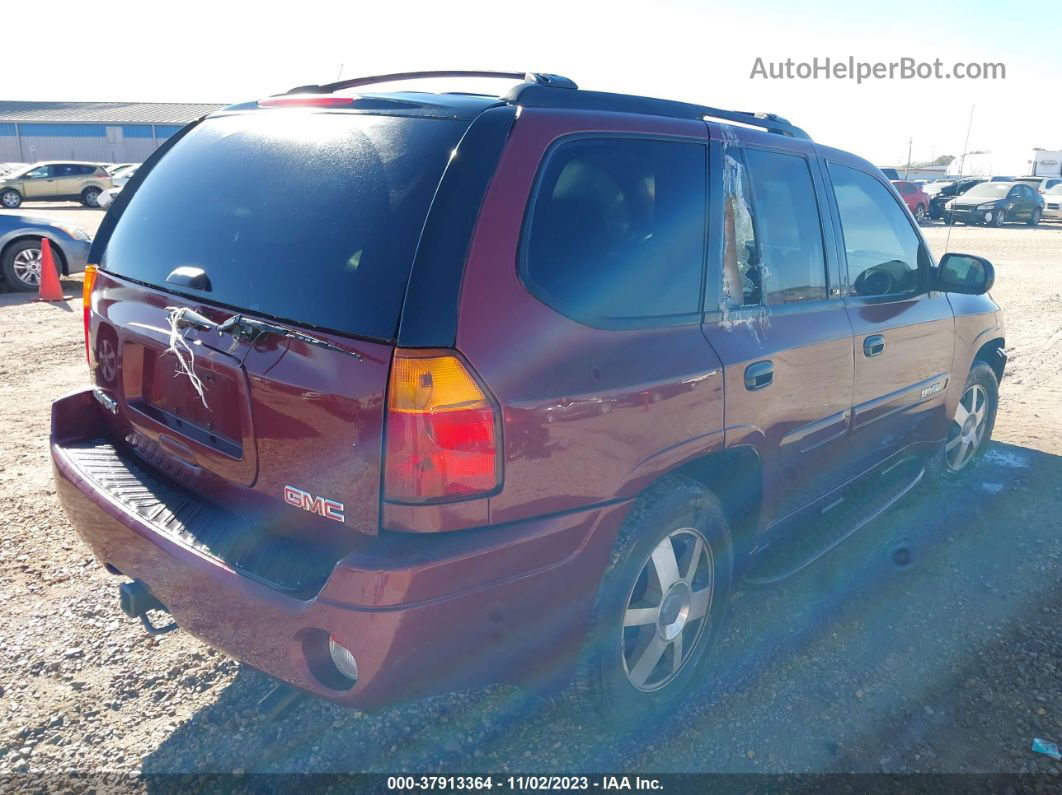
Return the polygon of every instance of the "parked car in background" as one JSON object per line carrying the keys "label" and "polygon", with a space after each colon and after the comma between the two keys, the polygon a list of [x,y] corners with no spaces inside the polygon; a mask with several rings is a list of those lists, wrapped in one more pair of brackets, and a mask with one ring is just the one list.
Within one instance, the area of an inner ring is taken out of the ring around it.
{"label": "parked car in background", "polygon": [[85,268],[92,237],[79,227],[42,218],[16,214],[0,213],[0,274],[8,287],[17,291],[35,291],[39,289],[41,261],[41,240],[46,237],[50,240],[61,274],[66,275],[82,272]]}
{"label": "parked car in background", "polygon": [[[505,96],[411,93],[342,96],[372,79],[345,81],[228,107],[169,139],[102,225],[85,285],[85,326],[91,385],[53,403],[51,447],[58,498],[102,566],[119,576],[122,609],[158,632],[149,611],[169,611],[178,626],[280,681],[347,706],[364,708],[502,680],[547,690],[570,684],[572,698],[619,729],[667,712],[714,675],[709,649],[720,633],[729,595],[739,582],[774,582],[808,566],[926,479],[966,473],[989,445],[1005,363],[1002,311],[989,295],[994,268],[983,258],[951,253],[936,263],[918,225],[882,173],[863,158],[825,146],[782,118],[588,90],[559,75],[524,75]],[[182,371],[177,341],[197,352]]]}
{"label": "parked car in background", "polygon": [[1046,193],[1049,189],[1062,184],[1062,177],[1047,177],[1028,176],[1024,177],[1018,177],[1013,181],[1028,184],[1041,193]]}
{"label": "parked car in background", "polygon": [[988,181],[995,182],[1009,182],[1014,181],[1015,178],[1012,176],[992,176]]}
{"label": "parked car in background", "polygon": [[7,209],[16,209],[25,201],[79,201],[87,207],[98,207],[97,198],[102,191],[113,186],[111,176],[103,166],[93,163],[70,161],[38,162],[24,169],[0,178],[0,206]]}
{"label": "parked car in background", "polygon": [[929,200],[929,217],[933,219],[939,219],[943,217],[945,204],[952,199],[964,193],[974,186],[983,183],[985,178],[966,178],[950,182],[946,181],[936,182],[927,186],[925,190]]}
{"label": "parked car in background", "polygon": [[945,207],[944,218],[946,223],[984,224],[999,227],[1006,223],[1023,222],[1031,226],[1037,225],[1042,217],[1044,206],[1044,198],[1028,184],[1015,182],[993,182],[981,183],[948,202]]}
{"label": "parked car in background", "polygon": [[1062,221],[1062,184],[1049,188],[1043,195],[1045,203],[1043,217],[1045,220]]}
{"label": "parked car in background", "polygon": [[138,164],[132,163],[122,163],[120,164],[108,164],[106,167],[108,172],[113,177],[124,171]]}
{"label": "parked car in background", "polygon": [[918,222],[922,222],[928,215],[929,203],[929,198],[920,186],[909,181],[899,180],[893,180],[892,182],[914,217]]}
{"label": "parked car in background", "polygon": [[139,165],[134,165],[130,167],[122,170],[116,174],[112,175],[112,181],[115,187],[123,188],[130,178],[137,172]]}
{"label": "parked car in background", "polygon": [[878,170],[885,175],[885,177],[891,181],[901,179],[896,169],[894,168],[881,168]]}
{"label": "parked car in background", "polygon": [[5,163],[0,163],[0,176],[13,173],[28,168],[30,164],[13,162],[7,162]]}

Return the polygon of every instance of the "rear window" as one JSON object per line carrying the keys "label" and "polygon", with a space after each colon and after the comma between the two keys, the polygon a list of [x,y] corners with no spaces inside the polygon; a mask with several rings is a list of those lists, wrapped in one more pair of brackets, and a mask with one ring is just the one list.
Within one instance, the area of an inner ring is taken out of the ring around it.
{"label": "rear window", "polygon": [[165,279],[179,265],[205,269],[212,290],[178,289],[204,300],[311,326],[380,339],[393,339],[420,232],[440,177],[468,122],[459,120],[282,111],[265,111],[207,120],[188,133],[155,166],[130,201],[113,232],[100,264],[106,271],[177,292]]}

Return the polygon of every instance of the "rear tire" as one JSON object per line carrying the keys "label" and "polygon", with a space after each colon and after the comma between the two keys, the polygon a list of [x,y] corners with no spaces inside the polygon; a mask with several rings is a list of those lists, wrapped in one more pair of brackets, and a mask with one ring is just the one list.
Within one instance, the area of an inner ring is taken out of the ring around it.
{"label": "rear tire", "polygon": [[1037,226],[1040,222],[1042,214],[1042,210],[1037,209],[1033,211],[1033,212],[1030,218],[1027,222],[1027,225],[1033,227]]}
{"label": "rear tire", "polygon": [[98,188],[94,187],[90,187],[83,190],[81,194],[81,203],[86,206],[92,208],[99,208],[98,197],[102,191]]}
{"label": "rear tire", "polygon": [[733,551],[729,528],[719,500],[696,481],[669,475],[646,491],[631,510],[617,538],[596,601],[587,641],[578,661],[568,697],[579,710],[591,710],[613,726],[626,727],[670,712],[703,681],[707,655],[721,628],[732,581]]}
{"label": "rear tire", "polygon": [[920,203],[916,208],[914,215],[915,219],[919,224],[923,223],[926,219],[927,215],[926,207]]}
{"label": "rear tire", "polygon": [[8,189],[0,192],[0,206],[6,209],[16,209],[22,205],[22,197],[20,193],[13,189]]}

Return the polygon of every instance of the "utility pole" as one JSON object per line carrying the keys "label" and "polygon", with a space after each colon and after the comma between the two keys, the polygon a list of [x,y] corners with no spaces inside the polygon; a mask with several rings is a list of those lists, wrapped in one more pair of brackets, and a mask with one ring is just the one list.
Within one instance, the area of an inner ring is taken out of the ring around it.
{"label": "utility pole", "polygon": [[907,164],[905,174],[905,180],[909,178],[909,174],[911,166],[911,156],[913,140],[913,137],[909,139],[909,144],[907,158]]}

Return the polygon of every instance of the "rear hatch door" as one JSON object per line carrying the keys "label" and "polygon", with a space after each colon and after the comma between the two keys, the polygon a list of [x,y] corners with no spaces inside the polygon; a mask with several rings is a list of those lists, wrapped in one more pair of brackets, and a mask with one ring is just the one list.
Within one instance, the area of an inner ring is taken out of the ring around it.
{"label": "rear hatch door", "polygon": [[[94,298],[93,334],[97,382],[116,391],[128,437],[153,463],[186,475],[207,493],[290,514],[300,508],[316,516],[322,526],[338,520],[364,532],[377,531],[384,403],[391,354],[409,275],[421,231],[439,180],[470,120],[299,109],[272,109],[231,113],[206,119],[180,139],[145,175],[139,175],[100,256],[101,275]],[[271,332],[244,336],[186,327],[173,332],[171,315],[186,306],[217,324],[237,314],[313,338],[321,345]],[[100,367],[99,347],[110,338],[120,353],[112,384]],[[202,399],[189,372],[202,384]],[[174,348],[184,352],[183,367]]]}

